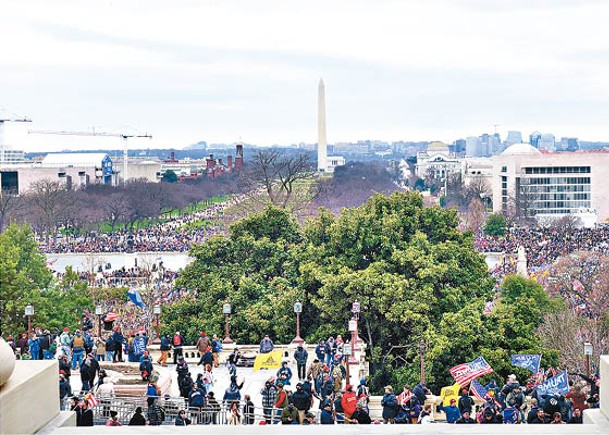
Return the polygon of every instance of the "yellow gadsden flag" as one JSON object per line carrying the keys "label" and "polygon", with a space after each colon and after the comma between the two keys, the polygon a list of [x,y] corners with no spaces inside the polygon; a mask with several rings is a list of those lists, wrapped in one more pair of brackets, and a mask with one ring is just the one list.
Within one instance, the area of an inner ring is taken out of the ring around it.
{"label": "yellow gadsden flag", "polygon": [[259,354],[256,358],[254,362],[254,370],[255,372],[261,369],[277,369],[281,367],[282,359],[282,350],[276,350],[269,353]]}
{"label": "yellow gadsden flag", "polygon": [[442,405],[446,407],[450,406],[450,400],[452,399],[459,400],[459,395],[460,385],[457,383],[453,384],[455,385],[443,387],[441,390],[440,398],[442,399]]}

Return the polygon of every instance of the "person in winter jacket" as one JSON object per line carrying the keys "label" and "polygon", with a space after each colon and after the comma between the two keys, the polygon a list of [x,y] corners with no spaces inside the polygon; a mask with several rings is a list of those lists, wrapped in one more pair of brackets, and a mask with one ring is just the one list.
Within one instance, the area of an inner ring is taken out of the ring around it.
{"label": "person in winter jacket", "polygon": [[333,425],[335,421],[334,416],[334,414],[332,410],[332,405],[329,401],[323,405],[320,417],[320,424],[331,424]]}
{"label": "person in winter jacket", "polygon": [[175,426],[186,426],[191,424],[191,420],[190,419],[186,417],[186,413],[185,410],[180,410],[178,415],[175,420]]}
{"label": "person in winter jacket", "polygon": [[298,379],[300,381],[304,380],[306,376],[306,368],[308,356],[308,352],[304,348],[302,344],[300,344],[295,351],[293,356],[296,361],[297,365],[297,369]]}
{"label": "person in winter jacket", "polygon": [[391,386],[386,386],[384,395],[381,401],[381,404],[383,409],[382,413],[382,417],[385,423],[389,423],[393,424],[395,422],[395,418],[397,414],[398,408],[398,404],[397,399],[395,395]]}
{"label": "person in winter jacket", "polygon": [[123,346],[125,342],[125,338],[118,327],[116,327],[113,333],[112,338],[114,355],[113,356],[113,363],[120,362],[124,362],[123,355]]}
{"label": "person in winter jacket", "polygon": [[146,420],[142,413],[143,412],[142,408],[138,406],[135,410],[134,414],[130,420],[128,425],[131,426],[145,426],[146,424]]}
{"label": "person in winter jacket", "polygon": [[263,413],[267,424],[271,423],[272,410],[274,406],[276,397],[277,389],[273,383],[268,379],[260,392],[262,400]]}
{"label": "person in winter jacket", "polygon": [[290,385],[290,382],[293,375],[291,370],[288,366],[288,362],[287,361],[283,361],[281,366],[279,370],[278,370],[276,374],[277,378],[281,380],[281,382],[285,385]]}
{"label": "person in winter jacket", "polygon": [[274,350],[274,345],[272,341],[268,335],[265,335],[262,341],[260,342],[259,353],[263,354],[265,353],[269,353]]}
{"label": "person in winter jacket", "polygon": [[174,335],[172,340],[172,344],[174,349],[174,364],[177,364],[178,359],[181,355],[182,357],[183,347],[185,343],[186,342],[178,330]]}
{"label": "person in winter jacket", "polygon": [[353,390],[353,386],[351,384],[347,384],[345,390],[342,397],[341,404],[346,418],[351,418],[352,414],[355,412],[356,406],[358,399],[356,394]]}
{"label": "person in winter jacket", "polygon": [[219,355],[223,348],[223,346],[222,342],[218,337],[216,334],[213,334],[213,339],[211,343],[212,350],[213,366],[215,368],[219,367]]}
{"label": "person in winter jacket", "polygon": [[207,336],[205,332],[201,332],[200,336],[195,346],[201,356],[206,352],[209,347],[211,347],[211,340]]}
{"label": "person in winter jacket", "polygon": [[296,385],[296,391],[292,395],[292,401],[299,414],[299,422],[301,425],[304,420],[306,412],[310,409],[311,405],[311,398],[310,394],[303,390],[301,382]]}
{"label": "person in winter jacket", "polygon": [[158,364],[162,365],[162,367],[166,367],[167,365],[168,352],[171,350],[171,341],[168,336],[165,334],[161,337],[160,347],[161,355],[157,361]]}
{"label": "person in winter jacket", "polygon": [[38,336],[34,335],[29,339],[28,344],[30,355],[32,360],[37,360],[41,358],[39,358],[40,352],[40,342]]}
{"label": "person in winter jacket", "polygon": [[145,351],[143,355],[140,363],[139,366],[140,373],[143,380],[148,381],[153,371],[153,366],[152,361],[149,355],[148,356],[148,351]]}
{"label": "person in winter jacket", "polygon": [[222,400],[224,405],[228,408],[228,407],[232,401],[240,401],[241,399],[241,395],[240,390],[237,384],[233,383],[231,383],[227,389],[226,389]]}
{"label": "person in winter jacket", "polygon": [[278,383],[276,386],[277,388],[277,392],[275,398],[274,408],[275,412],[274,420],[274,424],[278,424],[284,409],[287,408],[289,400],[288,399],[287,394],[282,383]]}

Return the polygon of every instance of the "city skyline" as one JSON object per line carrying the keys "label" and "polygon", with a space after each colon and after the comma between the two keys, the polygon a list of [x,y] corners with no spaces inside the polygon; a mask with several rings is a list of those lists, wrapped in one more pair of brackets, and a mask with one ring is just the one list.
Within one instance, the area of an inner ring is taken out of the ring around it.
{"label": "city skyline", "polygon": [[493,133],[495,123],[503,138],[509,130],[522,131],[524,140],[534,130],[592,141],[609,140],[605,120],[609,114],[609,88],[604,81],[609,68],[609,36],[602,20],[609,14],[609,6],[600,1],[571,2],[555,1],[530,2],[517,0],[495,4],[478,0],[435,0],[428,2],[313,2],[296,6],[273,1],[247,2],[148,2],[145,10],[133,2],[86,5],[71,0],[52,5],[42,1],[7,4],[0,19],[0,34],[8,43],[0,63],[0,110],[33,119],[32,125],[6,125],[6,144],[26,151],[122,147],[120,140],[26,135],[28,129],[123,131],[152,134],[153,140],[131,141],[130,148],[181,148],[201,140],[213,143],[243,142],[263,145],[317,143],[317,83],[322,76],[327,86],[328,143],[364,140],[441,140],[447,143],[484,132]]}

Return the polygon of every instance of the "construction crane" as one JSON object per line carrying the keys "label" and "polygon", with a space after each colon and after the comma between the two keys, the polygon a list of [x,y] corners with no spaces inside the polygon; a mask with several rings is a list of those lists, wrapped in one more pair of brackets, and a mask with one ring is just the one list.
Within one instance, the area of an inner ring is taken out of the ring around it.
{"label": "construction crane", "polygon": [[0,167],[5,163],[5,154],[4,131],[4,126],[5,122],[32,122],[31,119],[25,118],[3,118],[5,119],[0,118]]}
{"label": "construction crane", "polygon": [[94,130],[89,132],[67,131],[39,130],[29,130],[28,134],[47,134],[58,135],[81,136],[93,136],[116,137],[122,137],[124,146],[123,149],[123,183],[127,185],[128,175],[128,138],[152,138],[152,136],[147,134],[141,135],[118,133],[114,133],[98,132]]}

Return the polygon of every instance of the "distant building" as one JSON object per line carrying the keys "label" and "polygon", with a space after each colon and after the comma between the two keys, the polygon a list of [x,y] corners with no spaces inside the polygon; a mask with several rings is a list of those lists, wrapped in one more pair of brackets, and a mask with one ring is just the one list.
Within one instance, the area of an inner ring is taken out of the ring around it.
{"label": "distant building", "polygon": [[482,144],[480,138],[476,136],[466,137],[466,157],[480,157],[484,155],[482,151]]}
{"label": "distant building", "polygon": [[536,131],[535,131],[529,135],[529,141],[530,145],[534,147],[539,149],[540,145],[541,136],[542,136],[540,132]]}
{"label": "distant building", "polygon": [[0,166],[7,165],[22,164],[26,162],[25,158],[25,154],[23,150],[16,150],[5,148],[0,154]]}
{"label": "distant building", "polygon": [[481,157],[477,158],[466,158],[461,160],[461,170],[462,180],[465,186],[470,185],[473,181],[484,180],[488,185],[489,190],[491,186],[493,168],[493,159],[489,157]]}
{"label": "distant building", "polygon": [[466,151],[466,147],[467,141],[464,139],[458,139],[454,141],[454,152],[458,154],[462,153]]}
{"label": "distant building", "polygon": [[455,157],[454,153],[451,153],[447,145],[441,142],[433,142],[428,147],[427,151],[417,152],[417,162],[415,166],[415,172],[418,177],[424,179],[427,177],[437,181],[443,181],[448,176],[461,173],[461,161]]}
{"label": "distant building", "polygon": [[560,217],[572,214],[589,215],[592,210],[602,221],[609,219],[609,191],[606,187],[606,174],[609,167],[609,152],[598,151],[590,152],[559,153],[539,150],[529,144],[511,145],[501,154],[493,158],[493,176],[492,180],[493,198],[493,208],[495,212],[512,213],[522,217],[535,217],[539,215]]}
{"label": "distant building", "polygon": [[[129,157],[128,163],[129,167],[129,180],[144,180],[147,182],[159,182],[161,178],[161,161],[155,158],[139,158]],[[122,168],[123,164],[122,157],[118,157],[114,162],[116,167]]]}
{"label": "distant building", "polygon": [[552,152],[556,150],[555,143],[555,136],[552,134],[542,134],[538,143],[539,146],[537,147],[541,150],[545,150],[550,151]]}
{"label": "distant building", "polygon": [[579,143],[577,138],[575,138],[563,137],[557,145],[556,148],[557,151],[564,151],[571,152],[579,150]]}
{"label": "distant building", "polygon": [[50,153],[39,162],[32,164],[22,164],[3,168],[0,175],[2,188],[12,190],[22,194],[30,190],[33,184],[45,179],[60,183],[69,189],[81,188],[91,184],[97,184],[116,185],[117,179],[111,158],[107,154],[101,153]]}
{"label": "distant building", "polygon": [[228,155],[226,163],[221,159],[214,159],[213,155],[210,155],[206,160],[206,166],[204,171],[208,177],[215,178],[226,173],[237,172],[241,171],[244,167],[243,152],[243,144],[236,144],[236,153],[234,161],[232,155]]}
{"label": "distant building", "polygon": [[507,136],[505,142],[506,147],[516,143],[522,143],[522,135],[520,131],[508,131]]}

